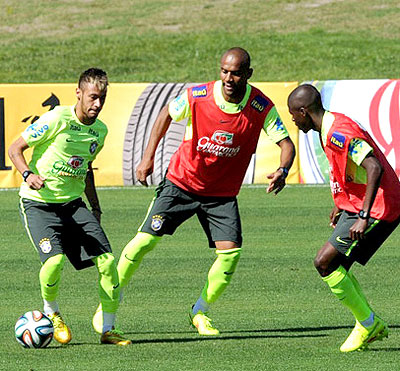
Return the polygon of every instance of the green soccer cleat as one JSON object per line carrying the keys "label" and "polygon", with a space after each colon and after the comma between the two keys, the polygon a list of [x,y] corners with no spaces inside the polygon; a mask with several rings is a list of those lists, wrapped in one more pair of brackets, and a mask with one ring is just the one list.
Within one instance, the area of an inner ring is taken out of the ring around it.
{"label": "green soccer cleat", "polygon": [[72,337],[71,331],[70,329],[65,323],[59,312],[54,313],[48,316],[51,320],[53,322],[54,330],[54,339],[60,343],[63,344],[67,344],[71,341]]}
{"label": "green soccer cleat", "polygon": [[366,349],[370,343],[388,337],[388,326],[382,319],[375,315],[375,320],[373,325],[369,328],[365,328],[357,320],[354,328],[346,340],[340,348],[340,352],[350,352],[358,350],[361,351]]}
{"label": "green soccer cleat", "polygon": [[124,346],[132,344],[131,340],[127,339],[126,340],[118,330],[113,329],[104,333],[103,333],[100,340],[101,344],[111,344],[115,345]]}
{"label": "green soccer cleat", "polygon": [[102,334],[103,330],[103,317],[102,306],[100,303],[99,306],[97,308],[92,320],[92,325],[94,329],[97,333]]}
{"label": "green soccer cleat", "polygon": [[189,315],[189,317],[191,325],[195,328],[196,328],[199,334],[205,336],[212,336],[219,335],[220,333],[218,329],[214,328],[211,324],[211,319],[204,314],[200,311],[195,315],[194,316],[190,310]]}

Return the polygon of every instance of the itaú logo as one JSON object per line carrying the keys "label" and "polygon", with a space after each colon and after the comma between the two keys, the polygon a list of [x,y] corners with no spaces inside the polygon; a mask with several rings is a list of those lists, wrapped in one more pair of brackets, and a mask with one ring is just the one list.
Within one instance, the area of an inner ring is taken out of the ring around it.
{"label": "ita\u00fa logo", "polygon": [[[369,113],[369,116],[371,131],[377,141],[383,150],[384,155],[388,157],[393,150],[394,154],[394,168],[397,176],[400,176],[400,103],[399,99],[400,85],[400,80],[389,80],[380,87],[375,94],[371,102]],[[389,107],[389,126],[391,134],[391,140],[386,140],[382,132],[382,128],[388,128],[385,122],[379,123],[379,113],[381,109],[387,110]],[[386,90],[393,88],[393,92],[388,105],[382,103],[382,98]]]}

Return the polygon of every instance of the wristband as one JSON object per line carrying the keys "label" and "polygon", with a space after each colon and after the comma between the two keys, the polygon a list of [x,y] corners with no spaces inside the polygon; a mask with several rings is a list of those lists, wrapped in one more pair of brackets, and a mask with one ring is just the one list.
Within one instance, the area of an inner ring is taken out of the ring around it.
{"label": "wristband", "polygon": [[369,219],[369,213],[364,211],[365,210],[360,210],[358,214],[358,217],[361,219],[365,220]]}
{"label": "wristband", "polygon": [[22,174],[23,180],[26,182],[29,175],[34,173],[32,172],[34,171],[29,170],[25,170]]}
{"label": "wristband", "polygon": [[276,170],[282,170],[282,171],[286,178],[288,176],[289,170],[285,167],[280,167]]}

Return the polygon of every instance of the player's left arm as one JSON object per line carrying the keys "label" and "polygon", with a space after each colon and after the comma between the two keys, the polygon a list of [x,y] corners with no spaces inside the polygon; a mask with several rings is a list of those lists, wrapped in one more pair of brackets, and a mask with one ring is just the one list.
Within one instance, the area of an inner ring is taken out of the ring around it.
{"label": "player's left arm", "polygon": [[102,213],[97,193],[95,186],[93,168],[92,169],[92,164],[90,161],[89,164],[88,169],[85,181],[86,185],[85,187],[85,191],[84,191],[91,208],[93,214],[99,222],[100,224],[101,219],[101,215]]}
{"label": "player's left arm", "polygon": [[295,155],[295,147],[290,137],[286,137],[277,143],[281,150],[280,161],[280,165],[278,169],[274,172],[267,175],[267,178],[270,179],[270,183],[267,189],[267,193],[273,192],[277,194],[285,187],[286,183],[286,179],[288,175],[290,169],[293,163]]}
{"label": "player's left arm", "polygon": [[[373,152],[370,152],[361,163],[361,166],[366,169],[367,175],[367,182],[365,195],[362,210],[368,217],[376,196],[381,180],[384,171],[383,167],[377,158],[373,154]],[[364,233],[368,226],[368,218],[363,219],[359,217],[357,221],[353,225],[350,229],[350,236],[352,240],[358,240],[364,238]]]}
{"label": "player's left arm", "polygon": [[279,146],[281,150],[280,161],[280,165],[276,171],[266,176],[270,181],[269,185],[267,189],[267,193],[273,192],[277,194],[283,189],[286,184],[286,178],[293,163],[295,155],[295,147],[277,111],[274,105],[269,112],[265,120],[264,126],[264,130],[268,137]]}

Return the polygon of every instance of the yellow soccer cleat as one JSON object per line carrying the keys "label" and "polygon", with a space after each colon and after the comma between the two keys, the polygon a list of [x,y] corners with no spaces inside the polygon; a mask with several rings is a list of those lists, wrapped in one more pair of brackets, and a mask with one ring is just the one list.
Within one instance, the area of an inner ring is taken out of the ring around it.
{"label": "yellow soccer cleat", "polygon": [[102,306],[100,303],[99,306],[97,308],[92,320],[92,325],[94,329],[97,333],[102,334],[103,330],[103,317]]}
{"label": "yellow soccer cleat", "polygon": [[199,334],[205,336],[212,336],[219,335],[220,333],[218,329],[214,328],[211,324],[211,319],[205,315],[205,314],[200,311],[195,315],[193,315],[190,311],[189,316],[191,325],[195,328],[196,328]]}
{"label": "yellow soccer cleat", "polygon": [[375,320],[373,325],[369,328],[365,328],[357,320],[354,328],[346,340],[340,348],[340,352],[350,352],[358,350],[361,351],[366,349],[370,343],[388,337],[388,326],[382,319],[375,315]]}
{"label": "yellow soccer cleat", "polygon": [[101,344],[111,344],[115,345],[124,346],[132,344],[131,340],[127,339],[124,338],[119,331],[118,331],[114,329],[111,330],[106,332],[102,334],[100,341],[101,341]]}
{"label": "yellow soccer cleat", "polygon": [[53,322],[54,330],[54,339],[60,343],[63,344],[67,344],[71,341],[72,337],[71,331],[70,329],[65,323],[59,312],[54,313],[48,316],[51,320]]}

